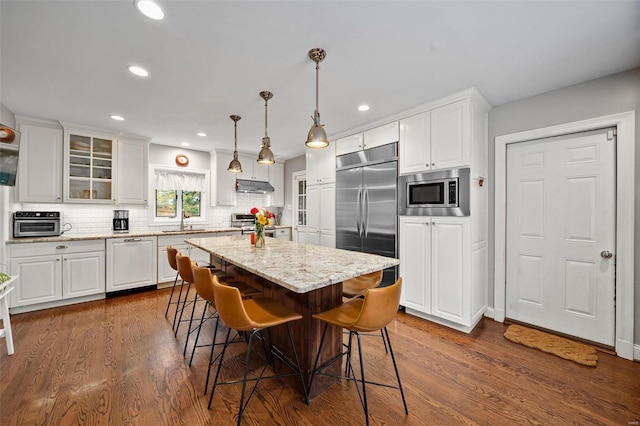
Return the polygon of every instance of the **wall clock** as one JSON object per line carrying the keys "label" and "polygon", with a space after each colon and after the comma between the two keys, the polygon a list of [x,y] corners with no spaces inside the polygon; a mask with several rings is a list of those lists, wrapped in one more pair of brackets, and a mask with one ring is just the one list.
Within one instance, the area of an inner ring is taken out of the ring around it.
{"label": "wall clock", "polygon": [[187,156],[183,154],[180,154],[176,156],[175,161],[178,166],[182,166],[183,167],[188,165],[189,164],[189,160]]}

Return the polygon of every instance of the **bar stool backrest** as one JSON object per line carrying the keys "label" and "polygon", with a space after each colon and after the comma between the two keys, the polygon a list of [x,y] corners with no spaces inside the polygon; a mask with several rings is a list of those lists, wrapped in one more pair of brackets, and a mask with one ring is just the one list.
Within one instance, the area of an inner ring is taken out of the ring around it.
{"label": "bar stool backrest", "polygon": [[194,283],[192,268],[192,262],[188,256],[184,256],[179,253],[176,256],[177,269],[182,279],[183,280],[188,283]]}
{"label": "bar stool backrest", "polygon": [[246,311],[240,292],[237,288],[221,284],[218,280],[218,276],[213,276],[213,289],[216,302],[216,309],[221,320],[230,328],[240,331],[253,331],[257,325],[249,316]]}
{"label": "bar stool backrest", "polygon": [[173,270],[178,271],[177,263],[176,259],[176,255],[179,253],[178,250],[170,246],[168,247],[167,248],[167,253],[168,261],[170,266]]}
{"label": "bar stool backrest", "polygon": [[350,329],[360,332],[368,332],[380,330],[389,324],[395,316],[398,310],[401,290],[402,279],[400,276],[393,285],[380,288],[369,289],[365,295],[360,313]]}
{"label": "bar stool backrest", "polygon": [[215,299],[213,289],[213,281],[212,274],[209,268],[201,267],[193,264],[192,269],[193,279],[196,290],[199,296],[207,301],[215,308]]}

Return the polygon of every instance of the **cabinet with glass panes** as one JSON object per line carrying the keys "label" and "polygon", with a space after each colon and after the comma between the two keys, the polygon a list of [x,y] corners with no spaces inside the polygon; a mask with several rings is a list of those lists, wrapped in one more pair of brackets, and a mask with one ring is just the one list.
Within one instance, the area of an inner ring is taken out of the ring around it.
{"label": "cabinet with glass panes", "polygon": [[65,128],[65,173],[64,198],[66,202],[113,202],[114,194],[112,193],[115,161],[116,135],[92,135],[88,132],[84,132]]}

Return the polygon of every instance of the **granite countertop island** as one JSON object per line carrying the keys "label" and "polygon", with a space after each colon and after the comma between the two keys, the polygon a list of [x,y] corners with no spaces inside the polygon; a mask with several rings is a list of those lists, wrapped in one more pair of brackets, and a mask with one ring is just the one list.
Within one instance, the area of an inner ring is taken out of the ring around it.
{"label": "granite countertop island", "polygon": [[218,258],[277,284],[296,293],[304,293],[338,283],[368,273],[394,266],[400,264],[398,259],[371,254],[305,244],[271,238],[267,238],[265,248],[256,248],[250,244],[248,236],[228,236],[213,238],[189,238],[186,242],[207,252]]}

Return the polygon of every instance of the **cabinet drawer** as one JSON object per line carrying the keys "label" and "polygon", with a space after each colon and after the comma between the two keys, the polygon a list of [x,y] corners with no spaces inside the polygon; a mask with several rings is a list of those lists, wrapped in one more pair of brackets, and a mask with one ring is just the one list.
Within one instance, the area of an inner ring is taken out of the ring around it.
{"label": "cabinet drawer", "polygon": [[94,251],[105,251],[105,239],[99,239],[97,240],[75,241],[45,242],[16,244],[11,244],[11,257],[15,258],[31,256],[48,255],[53,255]]}

